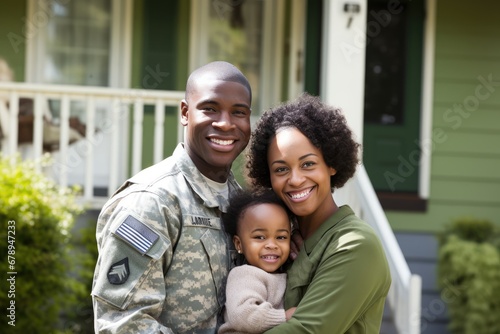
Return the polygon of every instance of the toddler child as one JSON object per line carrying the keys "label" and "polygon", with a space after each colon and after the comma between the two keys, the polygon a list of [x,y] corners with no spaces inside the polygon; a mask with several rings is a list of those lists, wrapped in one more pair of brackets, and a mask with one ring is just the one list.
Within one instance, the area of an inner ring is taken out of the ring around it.
{"label": "toddler child", "polygon": [[259,192],[241,191],[230,199],[230,205],[227,212],[222,218],[228,232],[234,234],[233,240],[237,253],[244,255],[244,264],[234,268],[229,272],[226,289],[226,302],[224,314],[224,323],[217,333],[261,333],[291,318],[295,307],[285,311],[283,304],[283,300],[286,284],[286,274],[283,267],[289,258],[291,233],[290,214],[284,203],[271,191]]}

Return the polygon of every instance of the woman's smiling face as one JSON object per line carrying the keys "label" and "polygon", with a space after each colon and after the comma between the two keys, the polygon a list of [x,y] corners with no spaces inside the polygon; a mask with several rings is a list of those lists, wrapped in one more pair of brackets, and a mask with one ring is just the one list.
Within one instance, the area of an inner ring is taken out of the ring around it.
{"label": "woman's smiling face", "polygon": [[326,165],[321,151],[311,143],[309,139],[297,129],[291,127],[279,129],[269,145],[268,152],[268,162],[272,187],[279,197],[283,200],[293,213],[299,217],[311,217],[322,216],[322,212],[329,212],[333,203],[331,189],[331,181],[330,177],[336,173],[335,169]]}

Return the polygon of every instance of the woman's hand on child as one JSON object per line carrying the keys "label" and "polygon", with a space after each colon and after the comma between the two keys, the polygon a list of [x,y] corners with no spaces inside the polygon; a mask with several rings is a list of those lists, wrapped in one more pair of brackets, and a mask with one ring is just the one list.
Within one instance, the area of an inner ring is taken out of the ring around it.
{"label": "woman's hand on child", "polygon": [[291,237],[290,250],[290,257],[293,261],[297,258],[298,254],[303,243],[303,239],[299,231],[295,230],[292,235]]}
{"label": "woman's hand on child", "polygon": [[290,320],[294,313],[296,309],[296,307],[292,307],[285,311],[286,321]]}

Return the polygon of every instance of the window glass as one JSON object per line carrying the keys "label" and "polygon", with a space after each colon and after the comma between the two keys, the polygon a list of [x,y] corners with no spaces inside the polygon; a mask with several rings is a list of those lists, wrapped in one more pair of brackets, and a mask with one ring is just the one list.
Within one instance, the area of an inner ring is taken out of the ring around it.
{"label": "window glass", "polygon": [[259,91],[260,65],[262,57],[263,13],[264,1],[252,1],[218,0],[210,4],[208,34],[208,61],[223,60],[230,62],[240,69],[248,79],[252,88],[253,99],[252,104],[256,106],[260,105]]}
{"label": "window glass", "polygon": [[[406,62],[406,33],[407,11],[403,10],[396,15],[386,14],[388,5],[385,1],[368,1],[368,12],[372,15],[368,15],[367,26],[366,63],[365,84],[365,102],[364,111],[365,122],[379,124],[403,124],[404,95]],[[382,24],[374,18],[374,13],[381,20]]]}
{"label": "window glass", "polygon": [[42,81],[46,83],[84,85],[101,86],[109,86],[109,64],[111,40],[111,0],[61,1],[52,0],[47,2],[49,18],[45,31],[45,61],[42,74]]}

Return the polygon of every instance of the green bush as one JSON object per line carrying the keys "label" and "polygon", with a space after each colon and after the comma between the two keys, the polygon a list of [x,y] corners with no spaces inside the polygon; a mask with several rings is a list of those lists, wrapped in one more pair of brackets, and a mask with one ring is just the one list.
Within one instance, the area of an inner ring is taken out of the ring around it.
{"label": "green bush", "polygon": [[449,328],[453,333],[478,334],[500,333],[500,251],[498,247],[500,238],[498,230],[490,221],[468,219],[458,219],[444,229],[439,238],[438,279],[442,298],[448,305],[450,320]]}
{"label": "green bush", "polygon": [[64,311],[62,315],[62,328],[72,333],[85,334],[94,334],[93,323],[93,316],[92,299],[90,293],[93,281],[93,275],[98,255],[96,240],[95,236],[96,232],[96,220],[89,220],[86,227],[75,230],[72,236],[71,243],[74,247],[72,254],[73,260],[77,265],[76,275],[83,289],[78,289],[75,293],[71,302],[72,306]]}
{"label": "green bush", "polygon": [[[4,311],[15,301],[15,328],[11,327],[12,319],[4,315],[0,327],[0,332],[5,333],[15,331],[21,333],[61,333],[59,317],[62,310],[71,308],[75,297],[86,288],[75,278],[75,261],[69,257],[71,249],[71,232],[74,222],[74,216],[83,210],[75,201],[76,189],[63,189],[35,169],[33,162],[22,162],[18,160],[15,164],[10,163],[10,158],[0,156],[0,196],[1,252],[0,256],[4,275],[2,291],[9,291],[0,295],[0,301]],[[10,282],[6,279],[10,277],[14,277]],[[7,274],[13,271],[17,274]],[[14,313],[8,310],[8,315]]]}

